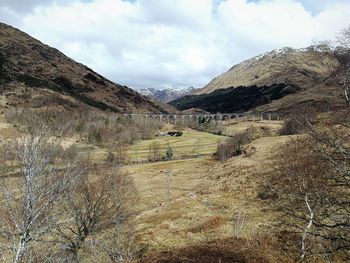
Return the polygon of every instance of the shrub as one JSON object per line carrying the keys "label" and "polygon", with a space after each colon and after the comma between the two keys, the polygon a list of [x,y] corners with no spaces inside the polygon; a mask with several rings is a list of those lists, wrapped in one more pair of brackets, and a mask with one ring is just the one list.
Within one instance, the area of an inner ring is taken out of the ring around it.
{"label": "shrub", "polygon": [[171,146],[170,148],[169,144],[166,151],[166,159],[168,160],[172,160],[173,156],[173,150]]}
{"label": "shrub", "polygon": [[301,108],[293,112],[287,116],[287,120],[285,121],[284,125],[280,131],[280,135],[287,135],[302,134],[307,132],[310,127],[310,124],[313,124],[315,119],[315,110],[311,108],[309,108],[301,107]]}
{"label": "shrub", "polygon": [[221,161],[225,161],[230,158],[234,156],[238,156],[244,153],[244,151],[242,148],[243,145],[248,144],[254,139],[255,139],[255,129],[253,128],[249,128],[244,131],[245,132],[235,134],[235,135],[225,142],[218,145],[215,154],[216,158]]}
{"label": "shrub", "polygon": [[113,163],[115,160],[115,156],[112,152],[108,152],[107,158],[106,159],[107,163]]}
{"label": "shrub", "polygon": [[85,125],[83,121],[82,121],[78,123],[75,129],[75,131],[78,133],[82,133],[80,132],[84,131],[85,127]]}
{"label": "shrub", "polygon": [[149,147],[149,151],[148,160],[152,162],[155,162],[160,160],[161,159],[160,152],[160,147],[158,143],[157,142],[153,142]]}
{"label": "shrub", "polygon": [[200,119],[196,121],[188,122],[188,127],[197,130],[215,134],[220,135],[224,134],[224,129],[223,125],[219,122],[214,120],[207,120],[203,118],[200,118]]}
{"label": "shrub", "polygon": [[281,135],[290,135],[301,134],[305,132],[306,128],[306,123],[301,120],[301,118],[296,117],[298,116],[293,116],[288,119],[285,122],[280,132]]}
{"label": "shrub", "polygon": [[88,138],[88,142],[90,143],[94,143],[101,144],[102,142],[102,136],[100,130],[93,130],[90,134],[89,132]]}

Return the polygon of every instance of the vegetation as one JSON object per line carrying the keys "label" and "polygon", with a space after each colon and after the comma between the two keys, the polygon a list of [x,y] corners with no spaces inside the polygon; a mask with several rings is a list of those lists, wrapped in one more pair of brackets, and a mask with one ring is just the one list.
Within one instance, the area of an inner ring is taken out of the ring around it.
{"label": "vegetation", "polygon": [[[43,123],[39,121],[34,128],[24,134],[13,147],[7,147],[1,163],[7,163],[2,170],[7,169],[7,174],[14,175],[9,180],[1,180],[0,195],[1,206],[0,227],[0,254],[5,261],[20,262],[46,261],[51,260],[59,261],[78,262],[79,252],[83,249],[88,238],[93,240],[98,237],[98,243],[101,248],[109,248],[116,253],[113,257],[124,258],[132,257],[127,250],[121,250],[123,243],[118,243],[118,248],[111,243],[120,227],[127,222],[131,214],[132,203],[136,196],[136,191],[130,177],[114,168],[93,169],[89,164],[88,160],[68,158],[67,151],[63,150]],[[102,249],[100,253],[107,253]],[[42,248],[47,244],[46,250]]]}
{"label": "vegetation", "polygon": [[10,75],[9,77],[6,71],[5,68],[6,59],[4,55],[0,52],[0,84],[4,84],[11,80]]}
{"label": "vegetation", "polygon": [[218,144],[216,151],[214,155],[217,159],[221,161],[225,161],[232,157],[242,155],[244,152],[244,146],[250,143],[261,136],[265,136],[269,133],[265,131],[265,134],[261,134],[258,129],[252,126],[248,128],[243,132],[238,132],[231,136],[229,139],[222,143]]}
{"label": "vegetation", "polygon": [[200,108],[209,112],[235,112],[246,111],[258,106],[266,104],[274,100],[279,99],[289,94],[297,92],[300,88],[282,83],[269,86],[265,86],[259,87],[255,86],[245,87],[228,87],[225,89],[216,90],[211,93],[207,94],[187,96],[171,101],[169,104],[180,110],[184,110],[192,108]]}
{"label": "vegetation", "polygon": [[[116,91],[106,79],[89,70],[79,80],[93,85],[75,85],[74,81],[63,76],[47,80],[24,74],[17,78],[24,83],[14,98],[35,101],[39,95],[32,92],[36,88],[63,93],[67,97],[54,106],[38,109],[11,107],[7,96],[1,96],[0,134],[0,259],[5,262],[105,262],[131,263],[150,262],[201,262],[278,263],[305,262],[309,263],[350,262],[350,122],[348,106],[332,111],[327,107],[311,109],[294,103],[294,110],[283,116],[284,121],[258,120],[233,123],[207,118],[199,118],[195,121],[185,120],[174,125],[143,118],[128,118],[108,111],[118,110],[90,98],[86,93],[93,91],[92,86],[101,85],[106,92],[111,90],[132,101],[141,99],[128,89]],[[221,109],[229,111],[249,109],[298,90],[296,86],[276,84],[271,86],[230,89],[183,99],[187,104],[203,103],[214,111]],[[348,62],[348,49],[329,49],[325,45],[316,48],[337,56],[341,66],[334,73],[341,93],[336,93],[344,105],[349,103]],[[108,112],[103,112],[87,107],[71,107],[70,111],[61,103],[72,101],[71,96]],[[47,50],[42,56],[55,60],[55,55]],[[311,72],[301,68],[298,74],[304,78]],[[6,59],[0,55],[0,76]],[[349,37],[347,29],[342,37]],[[40,49],[40,45],[34,45],[34,49]]]}
{"label": "vegetation", "polygon": [[110,113],[88,113],[80,111],[67,115],[55,110],[40,111],[24,109],[11,109],[6,112],[6,117],[9,122],[20,126],[23,131],[35,129],[36,123],[43,122],[48,126],[51,132],[57,136],[70,137],[78,136],[80,140],[93,144],[104,145],[109,145],[132,144],[137,140],[144,139],[142,140],[151,139],[162,126],[160,122],[154,120],[145,122],[142,118],[138,119],[134,118],[130,119],[122,116]]}
{"label": "vegetation", "polygon": [[[350,123],[346,113],[336,115],[335,123],[330,126],[314,125],[307,119],[302,122],[309,124],[307,134],[308,135],[291,140],[286,146],[283,152],[279,152],[275,159],[275,169],[269,179],[268,188],[273,201],[283,216],[282,226],[287,232],[300,233],[300,259],[333,253],[342,250],[349,259],[350,246],[348,233],[349,221],[348,214],[350,210],[348,194],[350,190],[348,179],[350,168],[349,128]],[[287,150],[288,154],[284,154]]]}
{"label": "vegetation", "polygon": [[227,137],[211,134],[186,128],[183,132],[183,135],[179,137],[165,136],[157,136],[152,139],[148,140],[137,141],[133,144],[128,147],[128,153],[130,157],[130,162],[142,162],[148,160],[150,156],[154,156],[154,151],[151,149],[154,149],[154,144],[157,145],[157,152],[158,160],[164,160],[168,159],[167,153],[170,147],[172,150],[172,159],[192,158],[204,155],[210,156],[215,150],[218,143],[227,139]]}
{"label": "vegetation", "polygon": [[193,129],[197,130],[211,133],[219,135],[223,135],[224,133],[224,128],[222,124],[222,123],[213,119],[211,120],[207,120],[203,118],[195,121],[189,122],[187,125]]}

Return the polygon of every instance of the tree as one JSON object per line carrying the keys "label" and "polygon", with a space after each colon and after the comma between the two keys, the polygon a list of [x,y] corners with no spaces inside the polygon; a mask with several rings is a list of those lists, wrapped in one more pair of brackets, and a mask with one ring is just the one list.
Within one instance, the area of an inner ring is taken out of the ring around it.
{"label": "tree", "polygon": [[307,238],[311,231],[314,231],[314,222],[320,216],[327,190],[324,186],[324,180],[327,173],[326,167],[320,162],[315,154],[313,145],[304,139],[299,139],[293,140],[286,145],[284,149],[289,149],[280,153],[280,157],[276,157],[276,167],[269,181],[268,186],[271,189],[274,203],[282,213],[284,220],[283,224],[286,228],[301,234],[301,258],[304,258],[309,247],[306,246]]}
{"label": "tree", "polygon": [[158,142],[154,142],[149,146],[149,150],[148,159],[149,161],[154,162],[159,161],[161,159],[160,152],[160,146]]}
{"label": "tree", "polygon": [[82,170],[70,167],[62,171],[56,171],[52,164],[58,157],[60,152],[60,148],[56,141],[50,137],[45,126],[41,126],[19,139],[14,152],[8,151],[7,157],[16,157],[13,161],[12,166],[15,172],[19,171],[17,177],[1,181],[0,196],[5,205],[0,216],[0,237],[6,240],[5,247],[1,245],[2,250],[7,249],[12,255],[12,262],[21,262],[25,260],[28,250],[33,243],[40,241],[42,237],[52,230],[56,222],[52,220],[55,212],[54,206],[64,198],[66,190],[73,185],[75,180],[81,175]]}
{"label": "tree", "polygon": [[339,48],[335,49],[334,53],[340,64],[340,66],[338,70],[336,75],[337,77],[338,84],[342,86],[344,90],[344,96],[347,103],[350,108],[350,26],[346,27],[348,28],[343,29],[338,37],[337,41],[340,46]]}
{"label": "tree", "polygon": [[173,158],[173,149],[174,148],[170,147],[169,142],[166,150],[166,159],[168,160],[172,160]]}
{"label": "tree", "polygon": [[[117,169],[111,172],[102,169],[94,170],[90,167],[86,167],[84,175],[80,179],[77,185],[67,192],[67,197],[59,205],[64,214],[65,221],[57,225],[52,236],[53,242],[59,245],[58,257],[63,258],[65,262],[78,262],[78,254],[89,237],[93,239],[95,234],[101,234],[112,229],[117,227],[128,218],[131,200],[133,200],[136,192],[131,178]],[[85,166],[88,162],[89,161],[85,161]]]}
{"label": "tree", "polygon": [[340,32],[340,33],[337,39],[337,42],[342,46],[346,48],[350,48],[350,26],[349,26],[345,28]]}
{"label": "tree", "polygon": [[[338,114],[335,121],[324,126],[319,126],[308,121],[308,135],[291,140],[276,159],[274,170],[267,186],[272,191],[270,195],[274,203],[283,216],[283,228],[300,233],[300,258],[303,259],[312,252],[321,254],[337,251],[342,251],[349,254],[350,248],[350,220],[349,216],[350,210],[350,198],[348,194],[350,190],[350,138],[348,113]],[[323,247],[323,251],[317,251],[316,246],[312,249],[312,244],[317,244]]]}

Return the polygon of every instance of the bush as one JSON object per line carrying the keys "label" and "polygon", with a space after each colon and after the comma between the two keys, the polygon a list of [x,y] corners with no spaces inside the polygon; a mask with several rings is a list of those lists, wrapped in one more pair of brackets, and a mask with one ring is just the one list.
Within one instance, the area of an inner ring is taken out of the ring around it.
{"label": "bush", "polygon": [[296,117],[298,116],[293,116],[288,119],[285,122],[280,132],[280,135],[290,135],[301,134],[305,132],[306,128],[306,123],[301,120],[301,118]]}
{"label": "bush", "polygon": [[172,160],[173,156],[173,150],[171,146],[170,148],[169,144],[166,151],[166,159],[168,160]]}
{"label": "bush", "polygon": [[306,108],[303,107],[292,113],[287,117],[287,119],[284,123],[284,125],[280,131],[280,135],[288,135],[303,134],[307,132],[310,127],[310,124],[313,124],[315,119],[315,113],[314,109]]}
{"label": "bush", "polygon": [[245,152],[242,148],[243,145],[248,144],[254,139],[255,139],[255,129],[253,128],[249,128],[245,131],[241,133],[238,133],[233,136],[227,141],[218,145],[216,151],[214,155],[217,159],[221,161],[225,161],[230,158],[234,156],[238,156],[243,154]]}
{"label": "bush", "polygon": [[214,120],[207,120],[203,118],[196,121],[188,122],[188,127],[197,130],[215,134],[220,135],[224,134],[224,129],[223,125],[219,122]]}
{"label": "bush", "polygon": [[158,143],[157,142],[153,142],[149,147],[149,151],[148,160],[151,162],[155,162],[161,160],[160,151],[160,147]]}
{"label": "bush", "polygon": [[94,143],[101,144],[102,142],[102,136],[100,131],[98,130],[94,130],[90,132],[88,136],[88,142],[90,143]]}

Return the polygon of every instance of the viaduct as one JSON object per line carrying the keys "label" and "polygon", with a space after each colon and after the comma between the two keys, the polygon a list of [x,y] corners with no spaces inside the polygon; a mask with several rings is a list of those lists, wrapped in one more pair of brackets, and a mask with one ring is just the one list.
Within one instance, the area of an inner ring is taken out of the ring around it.
{"label": "viaduct", "polygon": [[136,118],[153,119],[161,121],[164,121],[168,123],[172,123],[176,124],[177,121],[181,120],[182,122],[187,121],[199,121],[208,122],[214,120],[219,122],[228,121],[230,125],[232,123],[237,123],[241,121],[247,121],[270,120],[280,120],[281,115],[277,113],[232,113],[200,114],[202,113],[190,114],[179,113],[171,114],[163,114],[143,113],[145,114],[137,113],[124,113],[124,116],[132,118]]}

